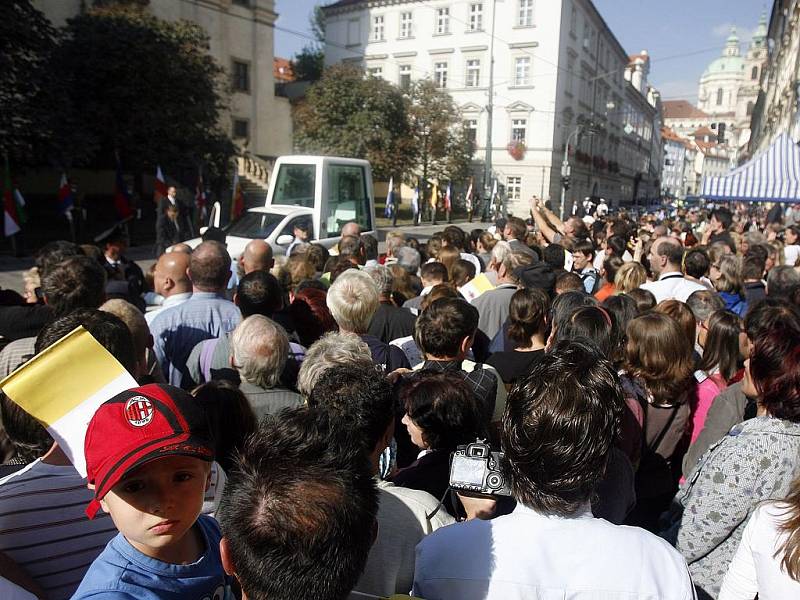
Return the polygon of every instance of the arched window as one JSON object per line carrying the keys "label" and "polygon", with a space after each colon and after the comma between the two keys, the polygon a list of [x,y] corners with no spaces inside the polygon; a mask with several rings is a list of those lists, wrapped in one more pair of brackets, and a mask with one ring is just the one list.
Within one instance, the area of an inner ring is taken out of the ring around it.
{"label": "arched window", "polygon": [[753,80],[757,80],[758,78],[758,66],[754,66],[752,69],[751,74],[751,79]]}
{"label": "arched window", "polygon": [[754,107],[754,103],[752,102],[748,102],[746,112],[746,116],[750,117],[752,115]]}
{"label": "arched window", "polygon": [[723,91],[722,87],[717,89],[716,98],[716,105],[720,106],[723,102]]}

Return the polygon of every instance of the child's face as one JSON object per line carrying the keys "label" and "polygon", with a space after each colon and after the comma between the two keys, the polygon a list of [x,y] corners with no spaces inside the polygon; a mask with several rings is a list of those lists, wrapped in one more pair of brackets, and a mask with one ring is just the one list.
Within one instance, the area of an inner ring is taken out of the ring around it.
{"label": "child's face", "polygon": [[209,485],[210,473],[210,463],[196,458],[174,455],[149,462],[127,473],[101,500],[102,509],[110,514],[116,527],[135,548],[147,556],[167,562],[179,562],[196,560],[196,556],[183,558],[182,550],[194,546],[186,533],[191,529],[201,511],[205,492]]}

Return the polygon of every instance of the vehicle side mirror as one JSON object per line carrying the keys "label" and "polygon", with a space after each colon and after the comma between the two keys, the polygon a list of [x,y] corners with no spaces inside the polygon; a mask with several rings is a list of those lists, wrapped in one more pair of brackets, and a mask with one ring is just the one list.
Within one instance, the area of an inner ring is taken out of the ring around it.
{"label": "vehicle side mirror", "polygon": [[205,234],[208,229],[208,227],[206,226],[202,226],[201,228],[200,226],[199,232],[201,236]]}
{"label": "vehicle side mirror", "polygon": [[292,235],[288,234],[283,234],[278,237],[276,241],[277,244],[283,246],[288,245],[292,242],[294,238]]}

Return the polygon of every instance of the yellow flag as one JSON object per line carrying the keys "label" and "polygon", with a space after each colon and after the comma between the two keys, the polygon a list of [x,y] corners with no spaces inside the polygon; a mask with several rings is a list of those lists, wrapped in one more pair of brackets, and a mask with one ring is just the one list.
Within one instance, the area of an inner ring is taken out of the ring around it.
{"label": "yellow flag", "polygon": [[40,353],[0,382],[0,389],[14,402],[45,426],[82,476],[86,476],[84,449],[84,438],[90,420],[100,405],[120,392],[137,386],[137,382],[114,357],[81,326],[80,326]]}

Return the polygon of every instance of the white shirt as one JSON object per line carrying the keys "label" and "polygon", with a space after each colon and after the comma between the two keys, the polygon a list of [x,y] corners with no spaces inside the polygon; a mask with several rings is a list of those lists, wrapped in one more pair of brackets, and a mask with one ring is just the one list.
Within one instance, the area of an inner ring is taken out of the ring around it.
{"label": "white shirt", "polygon": [[686,279],[680,272],[668,272],[661,274],[658,281],[648,282],[639,287],[653,293],[658,303],[668,299],[676,299],[684,303],[692,293],[699,290],[708,290],[704,286]]}
{"label": "white shirt", "polygon": [[175,306],[177,306],[190,299],[192,295],[192,291],[184,293],[174,294],[165,298],[159,307],[153,310],[146,312],[144,316],[148,326],[150,325],[156,316],[166,309]]}
{"label": "white shirt", "polygon": [[788,245],[784,247],[784,252],[785,264],[791,266],[795,266],[800,255],[800,245]]}
{"label": "white shirt", "polygon": [[414,570],[415,548],[419,541],[432,532],[442,527],[454,523],[454,519],[442,508],[430,519],[426,516],[435,512],[439,503],[436,498],[424,491],[396,486],[390,482],[378,481],[379,507],[377,517],[378,530],[376,539],[370,550],[365,568],[354,590],[383,597],[391,596],[396,593],[407,593],[412,586]]}
{"label": "white shirt", "polygon": [[790,578],[786,572],[781,568],[782,552],[775,555],[788,537],[777,528],[786,517],[786,504],[775,502],[759,506],[753,513],[745,529],[738,549],[730,565],[719,595],[719,600],[752,600],[757,593],[760,600],[782,600],[792,598],[800,598],[800,583]]}
{"label": "white shirt", "polygon": [[418,546],[412,595],[431,600],[455,599],[462,600],[548,600],[552,599],[589,600],[688,600],[696,598],[684,558],[664,540],[640,528],[613,525],[605,520],[593,518],[588,504],[578,516],[567,518],[546,516],[520,504],[511,514],[488,521],[474,520],[445,527],[422,540]]}

